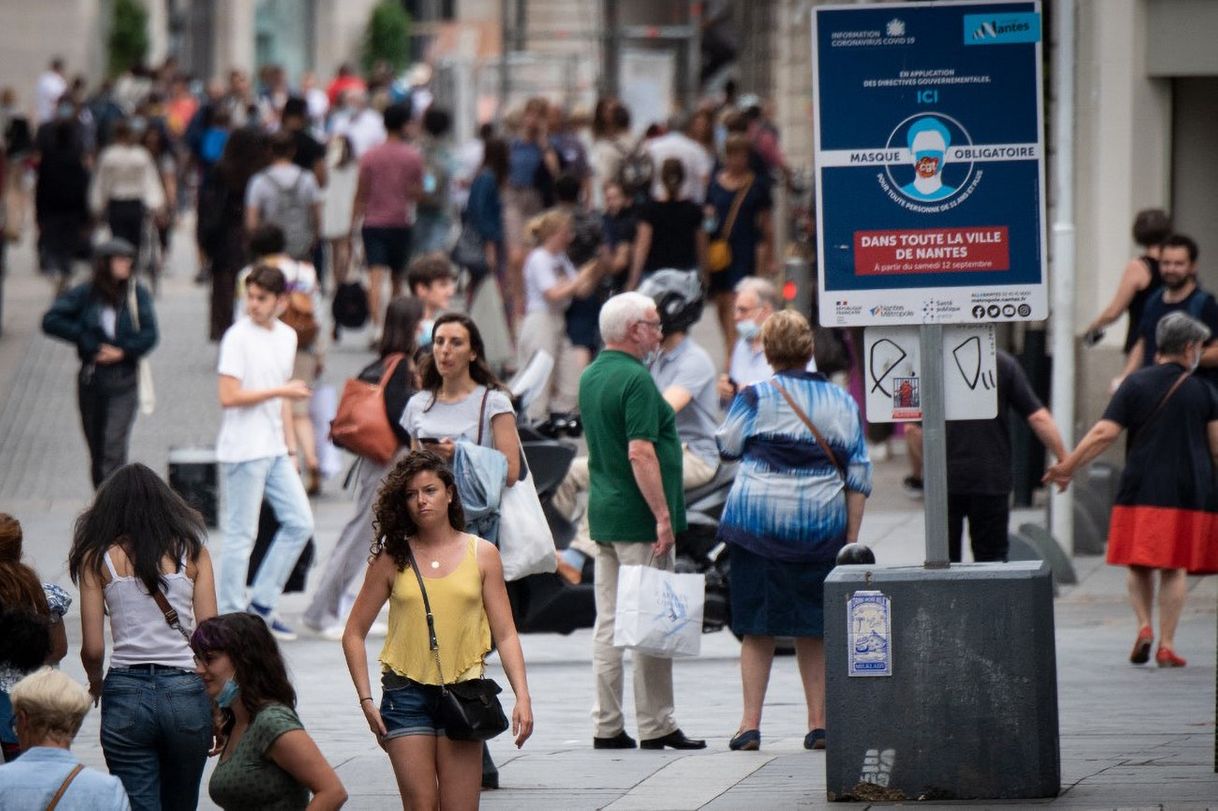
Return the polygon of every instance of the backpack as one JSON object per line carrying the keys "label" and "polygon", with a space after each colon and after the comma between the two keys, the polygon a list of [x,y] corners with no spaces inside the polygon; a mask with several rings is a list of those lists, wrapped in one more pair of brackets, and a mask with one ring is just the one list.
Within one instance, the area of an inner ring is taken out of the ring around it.
{"label": "backpack", "polygon": [[281,321],[296,331],[298,340],[297,350],[309,350],[317,340],[320,329],[316,316],[313,297],[311,293],[295,289],[295,283],[290,283],[288,291],[288,301],[286,309],[280,317]]}
{"label": "backpack", "polygon": [[299,168],[296,180],[290,187],[280,186],[268,171],[265,177],[275,190],[276,196],[275,203],[267,217],[267,221],[278,225],[284,232],[286,252],[295,259],[305,259],[310,257],[315,240],[309,202],[305,201],[300,191],[306,170]]}
{"label": "backpack", "polygon": [[650,154],[646,149],[644,140],[640,139],[629,153],[622,152],[622,159],[619,165],[616,179],[628,197],[649,194],[654,179],[654,163]]}
{"label": "backpack", "polygon": [[347,329],[359,329],[367,322],[369,315],[369,308],[367,291],[359,281],[350,281],[338,285],[335,291],[332,307],[332,313],[335,323]]}

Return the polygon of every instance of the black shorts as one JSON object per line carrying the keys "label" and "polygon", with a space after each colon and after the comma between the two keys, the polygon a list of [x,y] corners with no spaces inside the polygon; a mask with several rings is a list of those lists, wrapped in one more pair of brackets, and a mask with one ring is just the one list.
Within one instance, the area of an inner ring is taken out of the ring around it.
{"label": "black shorts", "polygon": [[394,278],[399,277],[404,274],[410,256],[411,240],[411,230],[409,226],[397,227],[366,226],[361,229],[366,263],[368,267],[387,267]]}

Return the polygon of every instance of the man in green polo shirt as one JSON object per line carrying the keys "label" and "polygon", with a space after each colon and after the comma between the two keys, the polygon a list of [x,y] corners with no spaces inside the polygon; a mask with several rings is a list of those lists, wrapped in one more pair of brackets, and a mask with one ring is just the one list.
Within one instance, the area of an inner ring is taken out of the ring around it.
{"label": "man in green polo shirt", "polygon": [[[653,565],[670,569],[674,560],[675,534],[686,528],[682,475],[682,451],[672,408],[666,403],[642,360],[661,344],[661,323],[653,299],[632,291],[610,298],[600,310],[599,327],[606,347],[580,377],[579,403],[589,455],[589,493],[588,514],[591,538],[597,543],[595,566],[596,621],[593,645],[593,661],[596,685],[594,749],[631,749],[637,744],[624,729],[622,651],[613,645],[618,575],[620,565]],[[705,741],[687,738],[673,719],[672,660],[635,653],[633,681],[638,728],[643,748],[704,749]]]}

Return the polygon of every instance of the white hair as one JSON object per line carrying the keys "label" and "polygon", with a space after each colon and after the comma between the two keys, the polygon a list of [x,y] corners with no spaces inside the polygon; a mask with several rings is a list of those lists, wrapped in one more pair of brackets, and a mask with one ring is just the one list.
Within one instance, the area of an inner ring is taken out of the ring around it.
{"label": "white hair", "polygon": [[733,291],[738,294],[747,291],[751,291],[756,295],[759,304],[768,304],[773,311],[781,310],[781,300],[776,286],[771,282],[765,279],[753,276],[748,276],[739,281]]}
{"label": "white hair", "polygon": [[599,318],[599,327],[602,338],[606,343],[620,343],[626,340],[630,327],[634,324],[645,319],[649,311],[656,309],[654,300],[638,292],[625,292],[612,297],[605,302],[600,311]]}

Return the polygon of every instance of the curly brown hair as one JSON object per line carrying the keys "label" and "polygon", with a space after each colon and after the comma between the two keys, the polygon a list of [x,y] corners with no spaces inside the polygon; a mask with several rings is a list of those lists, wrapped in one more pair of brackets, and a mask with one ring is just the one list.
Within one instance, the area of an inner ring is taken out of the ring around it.
{"label": "curly brown hair", "polygon": [[415,475],[429,471],[436,474],[451,494],[448,515],[450,525],[457,531],[465,530],[465,517],[452,471],[442,458],[432,451],[415,450],[403,458],[384,479],[373,509],[374,540],[370,549],[370,562],[383,552],[392,556],[399,571],[404,571],[410,559],[409,537],[417,533],[417,526],[409,513],[405,496],[406,487]]}

